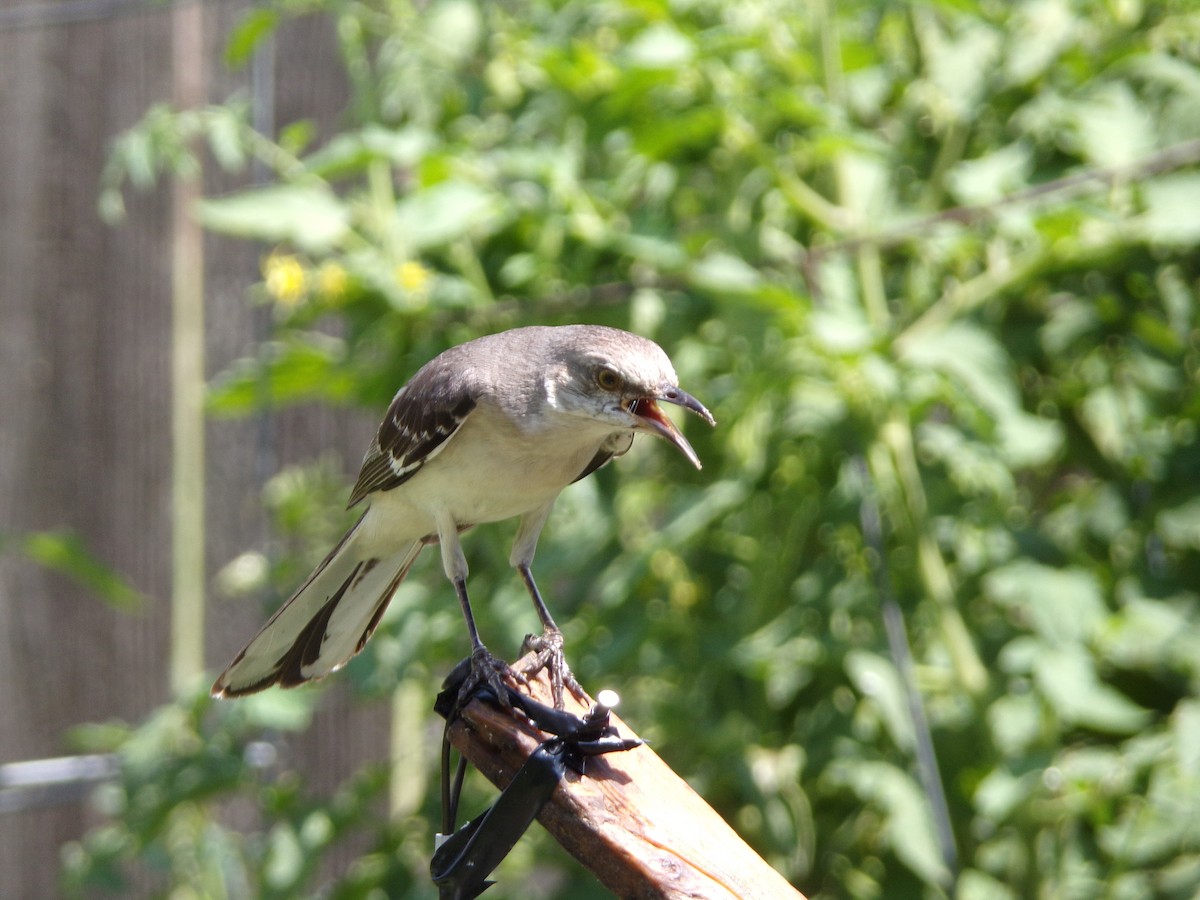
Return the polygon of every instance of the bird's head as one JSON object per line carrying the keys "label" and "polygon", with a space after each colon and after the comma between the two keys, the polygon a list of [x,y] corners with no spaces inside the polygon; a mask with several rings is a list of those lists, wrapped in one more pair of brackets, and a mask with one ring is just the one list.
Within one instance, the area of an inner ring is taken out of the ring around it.
{"label": "bird's head", "polygon": [[712,415],[697,399],[681,388],[671,362],[663,350],[653,341],[616,329],[597,326],[575,326],[579,330],[566,334],[555,394],[562,410],[615,430],[651,434],[669,441],[699,469],[702,465],[691,445],[658,405],[661,401],[691,410],[711,425],[716,424]]}

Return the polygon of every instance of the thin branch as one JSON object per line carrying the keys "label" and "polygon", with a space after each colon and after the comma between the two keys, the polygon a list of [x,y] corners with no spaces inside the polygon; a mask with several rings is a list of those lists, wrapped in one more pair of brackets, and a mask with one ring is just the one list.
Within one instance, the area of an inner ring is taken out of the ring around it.
{"label": "thin branch", "polygon": [[954,207],[881,231],[808,248],[809,265],[833,254],[853,252],[864,246],[892,247],[927,233],[939,225],[947,223],[968,224],[994,217],[999,210],[1052,198],[1056,200],[1088,193],[1098,188],[1139,181],[1200,162],[1200,139],[1193,139],[1162,150],[1128,165],[1089,169],[1033,186],[986,204]]}
{"label": "thin branch", "polygon": [[[887,569],[887,555],[879,506],[868,493],[860,503],[860,521],[865,543],[875,554],[874,572],[890,654],[901,680],[913,728],[919,777],[928,799],[937,834],[939,847],[950,884],[944,886],[952,887],[958,877],[958,856],[948,804],[923,700],[917,685],[914,662],[902,611],[893,593]],[[865,461],[860,455],[855,461],[865,480],[871,476]]]}

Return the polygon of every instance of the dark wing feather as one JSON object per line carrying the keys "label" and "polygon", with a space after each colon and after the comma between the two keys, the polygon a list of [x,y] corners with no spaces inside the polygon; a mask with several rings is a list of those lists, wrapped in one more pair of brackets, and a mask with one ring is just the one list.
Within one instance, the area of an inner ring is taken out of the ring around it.
{"label": "dark wing feather", "polygon": [[618,434],[611,437],[604,443],[581,473],[574,479],[572,483],[579,481],[606,465],[614,457],[624,455],[632,445],[634,434],[632,432]]}
{"label": "dark wing feather", "polygon": [[469,381],[459,375],[439,357],[419,371],[409,383],[399,391],[391,403],[377,434],[366,454],[348,505],[353,506],[371,493],[394,489],[412,478],[426,462],[440,451],[475,407],[477,400]]}

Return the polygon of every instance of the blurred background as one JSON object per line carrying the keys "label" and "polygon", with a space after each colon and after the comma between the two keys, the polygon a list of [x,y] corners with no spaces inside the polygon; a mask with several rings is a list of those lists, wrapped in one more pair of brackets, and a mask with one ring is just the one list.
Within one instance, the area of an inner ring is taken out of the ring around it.
{"label": "blurred background", "polygon": [[[661,0],[210,0],[10,0],[0,11],[0,716],[0,897],[434,897],[426,869],[437,819],[435,688],[468,647],[458,608],[432,553],[418,564],[364,654],[322,685],[216,704],[207,684],[348,525],[343,500],[390,396],[419,365],[449,344],[519,324],[589,321],[626,327],[659,341],[720,427],[683,423],[706,467],[698,473],[653,441],[563,494],[540,545],[537,572],[582,683],[621,691],[623,716],[778,869],[810,897],[1194,897],[1200,882],[1200,444],[1200,10],[1188,0],[878,2]],[[511,658],[537,619],[506,560],[513,527],[498,524],[466,539],[481,630],[492,650]],[[488,897],[602,897],[593,878],[534,827],[500,870]],[[473,779],[463,810],[481,810],[495,792]]]}

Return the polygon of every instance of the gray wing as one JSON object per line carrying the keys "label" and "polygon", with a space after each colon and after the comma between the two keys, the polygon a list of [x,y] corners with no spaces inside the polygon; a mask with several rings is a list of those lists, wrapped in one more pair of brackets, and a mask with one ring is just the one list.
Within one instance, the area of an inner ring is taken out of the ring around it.
{"label": "gray wing", "polygon": [[572,483],[583,479],[608,463],[614,457],[624,455],[632,445],[634,434],[630,433],[620,433],[608,438],[581,473],[574,479]]}
{"label": "gray wing", "polygon": [[368,449],[348,504],[350,508],[372,493],[394,489],[410,479],[446,445],[478,403],[473,384],[440,357],[423,368],[395,396],[373,441]]}

